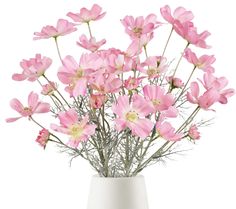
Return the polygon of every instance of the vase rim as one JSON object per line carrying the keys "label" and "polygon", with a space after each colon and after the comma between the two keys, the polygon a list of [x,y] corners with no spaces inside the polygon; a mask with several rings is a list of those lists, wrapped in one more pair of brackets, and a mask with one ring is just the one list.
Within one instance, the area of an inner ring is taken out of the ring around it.
{"label": "vase rim", "polygon": [[97,174],[96,174],[91,177],[94,179],[110,179],[111,180],[113,179],[120,180],[118,179],[122,180],[120,179],[125,180],[128,179],[126,180],[135,179],[144,178],[144,176],[142,175],[133,176],[129,177],[104,177]]}

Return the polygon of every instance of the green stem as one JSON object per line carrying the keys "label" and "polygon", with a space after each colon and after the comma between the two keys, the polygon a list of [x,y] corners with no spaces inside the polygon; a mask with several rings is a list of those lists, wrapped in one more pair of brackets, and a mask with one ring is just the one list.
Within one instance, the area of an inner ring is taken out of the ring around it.
{"label": "green stem", "polygon": [[90,28],[90,23],[88,21],[87,24],[89,32],[90,38],[94,37],[92,35],[91,26]]}
{"label": "green stem", "polygon": [[148,58],[147,48],[145,44],[144,46],[143,46],[146,58]]}
{"label": "green stem", "polygon": [[173,33],[174,28],[172,27],[171,31],[169,35],[166,43],[161,57],[163,57],[164,56],[168,45],[171,37]]}
{"label": "green stem", "polygon": [[200,110],[200,108],[201,107],[197,106],[190,116],[185,120],[185,121],[179,128],[176,132],[176,133],[180,133],[192,120]]}
{"label": "green stem", "polygon": [[[179,66],[184,54],[185,49],[189,47],[188,46],[191,44],[188,42],[184,49],[184,51],[182,52],[177,64],[174,70],[174,72],[172,76],[174,78],[178,69]],[[169,93],[171,90],[172,82],[171,84],[170,82],[169,89]]]}
{"label": "green stem", "polygon": [[36,124],[43,129],[47,129],[45,128],[40,124],[31,116],[28,117]]}
{"label": "green stem", "polygon": [[[71,108],[67,101],[66,100],[63,96],[59,91],[57,88],[55,90],[60,96],[67,105],[70,109]],[[51,86],[51,81],[44,75],[43,76],[47,81]]]}
{"label": "green stem", "polygon": [[152,161],[154,156],[155,156],[164,149],[167,144],[168,146],[169,141],[166,142],[153,154],[145,161],[140,165],[137,167],[133,173],[134,176],[138,174],[140,172]]}
{"label": "green stem", "polygon": [[[166,43],[163,51],[161,57],[160,64],[164,56],[168,45],[170,41],[170,39],[173,33],[174,29],[173,26],[169,35]],[[161,79],[160,84],[161,86],[165,78],[166,74],[166,72],[165,72]]]}
{"label": "green stem", "polygon": [[[48,95],[56,107],[60,110],[61,110],[58,104],[56,103],[51,95]],[[38,80],[40,79],[37,79],[37,80],[41,87],[43,87],[42,83]]]}
{"label": "green stem", "polygon": [[[153,159],[156,155],[161,153],[165,148],[165,147],[169,145],[168,144],[172,143],[169,141],[166,142],[155,152],[145,161],[140,165],[138,165],[138,166],[133,173],[133,175],[135,175],[143,170]],[[177,133],[181,132],[191,121],[192,118],[196,116],[196,115],[200,109],[200,107],[198,106],[187,119],[180,127],[176,132]],[[165,150],[164,153],[170,149],[176,142],[171,142],[173,143],[168,147],[169,148]]]}
{"label": "green stem", "polygon": [[182,95],[183,94],[185,90],[193,75],[196,68],[196,67],[195,65],[190,75],[183,88],[181,92],[175,101],[174,105],[175,103],[176,105],[176,103]]}
{"label": "green stem", "polygon": [[59,37],[55,37],[54,39],[56,44],[57,52],[61,62],[63,65],[63,60],[60,52],[57,38]]}
{"label": "green stem", "polygon": [[[60,103],[60,104],[64,111],[66,111],[65,107],[64,106],[58,97],[54,94],[51,95]],[[59,109],[60,109],[60,108],[59,107]]]}

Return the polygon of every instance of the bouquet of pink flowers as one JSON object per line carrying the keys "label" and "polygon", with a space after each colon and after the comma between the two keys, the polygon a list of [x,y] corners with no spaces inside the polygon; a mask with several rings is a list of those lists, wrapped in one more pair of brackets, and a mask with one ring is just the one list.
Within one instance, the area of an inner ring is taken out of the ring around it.
{"label": "bouquet of pink flowers", "polygon": [[[105,38],[97,41],[90,26],[92,22],[102,19],[105,15],[101,7],[95,4],[91,9],[82,8],[78,14],[70,12],[66,15],[72,19],[73,23],[63,19],[58,20],[56,27],[48,25],[42,28],[41,32],[35,32],[34,40],[53,38],[55,43],[61,63],[57,73],[58,78],[65,91],[64,93],[54,78],[49,78],[46,73],[52,62],[51,58],[38,54],[33,58],[21,60],[20,65],[23,71],[12,76],[13,80],[18,81],[27,80],[31,82],[37,81],[42,88],[41,94],[50,99],[51,103],[41,102],[37,93],[31,92],[28,97],[28,104],[24,105],[16,98],[10,101],[10,105],[21,116],[6,119],[7,122],[13,122],[24,117],[37,124],[41,130],[36,140],[44,148],[50,143],[55,143],[74,158],[79,156],[87,160],[100,176],[109,177],[124,177],[135,176],[148,166],[170,155],[182,151],[177,149],[176,144],[183,140],[194,142],[200,138],[199,128],[207,122],[197,119],[199,111],[213,111],[212,106],[216,103],[226,104],[229,97],[234,94],[234,89],[226,89],[228,82],[225,77],[217,77],[213,65],[215,58],[212,54],[199,56],[194,53],[194,46],[206,49],[211,47],[207,45],[206,40],[210,33],[206,31],[199,33],[192,21],[194,17],[191,11],[179,6],[172,14],[170,6],[164,6],[160,10],[162,16],[168,24],[161,23],[155,14],[151,14],[146,17],[140,16],[135,18],[131,16],[124,17],[121,22],[131,40],[130,44],[125,51],[115,48],[101,49],[106,42]],[[88,51],[82,53],[79,59],[69,55],[62,57],[59,48],[58,41],[61,37],[76,31],[81,24],[88,25],[88,36],[82,34],[79,38],[77,45]],[[170,24],[171,29],[164,48],[160,54],[148,55],[148,48],[154,37],[154,32],[160,27],[169,27]],[[165,56],[171,37],[175,33],[185,40],[185,44],[180,52],[180,56],[177,61],[169,60]],[[38,122],[36,118],[36,113],[49,113],[53,116],[50,128]],[[184,59],[188,62],[190,70],[185,81],[181,76],[180,66]],[[200,79],[196,74],[201,75]]]}

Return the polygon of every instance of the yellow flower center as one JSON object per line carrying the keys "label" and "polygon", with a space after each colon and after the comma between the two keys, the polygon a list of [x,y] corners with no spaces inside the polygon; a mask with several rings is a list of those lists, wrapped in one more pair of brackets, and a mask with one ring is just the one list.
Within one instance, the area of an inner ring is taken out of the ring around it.
{"label": "yellow flower center", "polygon": [[24,113],[28,114],[32,114],[32,109],[29,107],[25,107],[23,108],[24,112]]}
{"label": "yellow flower center", "polygon": [[76,124],[72,125],[69,129],[70,131],[70,135],[74,138],[78,138],[81,137],[81,136],[83,132],[83,128],[78,124]]}
{"label": "yellow flower center", "polygon": [[203,68],[204,66],[204,64],[202,63],[197,63],[196,66],[198,68]]}
{"label": "yellow flower center", "polygon": [[76,72],[76,78],[78,78],[78,79],[82,77],[83,77],[84,74],[83,69],[78,69]]}
{"label": "yellow flower center", "polygon": [[147,71],[147,73],[149,77],[155,75],[159,73],[159,72],[157,68],[149,68]]}
{"label": "yellow flower center", "polygon": [[138,114],[136,112],[132,111],[128,112],[126,115],[126,119],[131,122],[136,122],[138,119]]}
{"label": "yellow flower center", "polygon": [[41,76],[44,75],[44,71],[46,71],[42,69],[36,72],[36,73],[39,78]]}
{"label": "yellow flower center", "polygon": [[79,69],[81,68],[77,69],[76,73],[72,78],[72,83],[73,89],[76,84],[78,80],[84,76],[84,72],[83,69]]}
{"label": "yellow flower center", "polygon": [[138,35],[140,35],[142,32],[142,28],[136,27],[134,29],[133,27],[133,32]]}
{"label": "yellow flower center", "polygon": [[161,104],[161,101],[157,99],[153,99],[152,102],[154,106],[157,106]]}

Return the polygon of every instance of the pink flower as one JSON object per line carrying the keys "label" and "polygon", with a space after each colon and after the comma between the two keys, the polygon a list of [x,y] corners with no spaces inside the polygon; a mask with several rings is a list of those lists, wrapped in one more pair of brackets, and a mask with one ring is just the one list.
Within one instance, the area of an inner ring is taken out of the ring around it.
{"label": "pink flower", "polygon": [[184,56],[187,60],[187,61],[191,63],[196,67],[200,69],[201,69],[206,72],[213,73],[215,71],[213,67],[211,66],[215,61],[216,60],[214,56],[215,55],[208,56],[210,55],[204,55],[199,58],[197,57],[195,53],[190,50],[192,49],[187,48],[185,51]]}
{"label": "pink flower", "polygon": [[190,86],[190,92],[187,92],[187,99],[190,103],[194,104],[198,104],[202,109],[208,110],[210,106],[211,106],[219,100],[220,96],[219,92],[216,89],[212,88],[206,91],[205,92],[204,94],[200,96],[199,94],[200,94],[199,86],[197,82],[192,82]]}
{"label": "pink flower", "polygon": [[102,9],[99,5],[95,4],[94,4],[90,10],[86,8],[82,8],[80,9],[80,13],[74,13],[70,12],[66,15],[73,19],[73,21],[83,23],[89,23],[91,21],[95,21],[100,19],[103,18],[106,13],[102,13]]}
{"label": "pink flower", "polygon": [[105,102],[106,100],[106,96],[103,94],[92,94],[90,98],[90,104],[92,108],[97,109],[101,108]]}
{"label": "pink flower", "polygon": [[86,116],[82,119],[79,121],[77,112],[73,109],[69,109],[68,111],[59,113],[58,117],[60,121],[60,126],[59,126],[55,124],[51,124],[51,129],[58,132],[69,135],[70,137],[70,141],[69,139],[68,145],[75,148],[83,141],[87,141],[89,137],[95,133],[95,131],[96,125],[88,124],[89,120],[88,116]]}
{"label": "pink flower", "polygon": [[175,77],[173,79],[173,76],[168,76],[170,77],[166,77],[167,82],[172,85],[172,89],[177,88],[182,88],[184,85],[183,81],[179,78]]}
{"label": "pink flower", "polygon": [[141,54],[142,53],[143,45],[142,46],[139,42],[139,39],[134,39],[128,47],[125,53],[127,57],[129,57],[133,58],[133,57]]}
{"label": "pink flower", "polygon": [[68,21],[63,19],[59,19],[56,27],[48,25],[42,28],[41,32],[36,32],[34,33],[35,37],[33,39],[35,40],[52,38],[57,38],[59,36],[63,36],[71,33],[77,30],[74,26],[76,25]]}
{"label": "pink flower", "polygon": [[111,73],[104,73],[97,71],[99,72],[94,73],[92,77],[91,75],[92,78],[90,78],[90,85],[92,89],[98,91],[100,94],[115,93],[119,91],[121,86],[122,86],[122,81],[113,74]]}
{"label": "pink flower", "polygon": [[21,68],[22,66],[23,72],[20,74],[13,74],[12,79],[16,81],[22,81],[27,79],[27,80],[32,82],[36,80],[41,76],[44,75],[45,71],[49,68],[52,62],[52,61],[50,58],[46,57],[42,57],[41,54],[36,54],[35,58],[31,58],[28,60],[23,59],[20,63]]}
{"label": "pink flower", "polygon": [[39,135],[37,137],[36,142],[45,149],[47,143],[49,139],[50,134],[48,130],[44,128],[39,132]]}
{"label": "pink flower", "polygon": [[175,21],[175,23],[174,28],[176,32],[190,44],[192,44],[198,47],[205,48],[209,48],[211,47],[206,44],[206,38],[210,35],[212,35],[207,31],[205,31],[199,34],[197,31],[196,26],[195,28],[192,22],[190,22],[180,23],[179,21]]}
{"label": "pink flower", "polygon": [[131,44],[128,47],[125,53],[127,57],[133,57],[138,55],[142,53],[143,46],[144,47],[146,47],[149,42],[153,39],[154,35],[152,34],[154,34],[152,31],[151,33],[143,34],[138,40],[137,38],[132,40]]}
{"label": "pink flower", "polygon": [[107,68],[107,72],[117,74],[115,75],[120,74],[126,72],[131,71],[133,66],[133,62],[132,58],[129,57],[124,54],[126,53],[121,52],[118,54],[113,54],[115,53],[108,55],[105,59],[105,61],[107,66],[104,68]]}
{"label": "pink flower", "polygon": [[196,140],[200,139],[200,131],[199,133],[198,129],[196,125],[191,125],[188,131],[188,135],[191,139]]}
{"label": "pink flower", "polygon": [[144,95],[147,100],[151,101],[153,108],[157,111],[162,112],[160,111],[168,110],[174,103],[174,99],[172,95],[168,93],[166,94],[165,95],[165,90],[160,87],[161,86],[151,85],[145,85],[143,89]]}
{"label": "pink flower", "polygon": [[92,52],[93,52],[97,51],[100,47],[106,43],[106,41],[107,40],[103,39],[100,41],[96,42],[96,39],[93,37],[88,40],[86,36],[85,35],[81,35],[79,39],[81,41],[76,43],[83,48],[88,50]]}
{"label": "pink flower", "polygon": [[140,16],[134,19],[134,17],[132,16],[127,16],[120,22],[124,25],[126,33],[133,39],[140,38],[142,35],[153,32],[153,30],[159,26],[161,24],[155,19],[157,19],[156,15],[152,14],[150,14],[145,18],[142,16]]}
{"label": "pink flower", "polygon": [[168,141],[180,141],[183,136],[184,135],[180,133],[176,133],[175,130],[169,122],[164,122],[158,121],[156,124],[156,129],[158,133],[160,136],[161,137]]}
{"label": "pink flower", "polygon": [[173,107],[175,106],[171,106],[166,110],[162,111],[159,116],[159,121],[162,121],[166,119],[167,118],[175,118],[177,117],[179,112],[178,112],[177,108]]}
{"label": "pink flower", "polygon": [[146,45],[152,40],[154,36],[154,32],[152,32],[150,33],[144,34],[140,37],[139,42],[142,47],[144,46],[148,46]]}
{"label": "pink flower", "polygon": [[143,72],[147,74],[149,79],[153,78],[157,78],[158,77],[168,69],[167,59],[165,57],[157,56],[151,56],[153,57],[148,57],[142,65],[144,68],[144,66],[148,66],[148,69],[141,72]]}
{"label": "pink flower", "polygon": [[190,22],[194,17],[191,11],[187,11],[185,8],[181,7],[176,8],[174,12],[173,11],[173,15],[171,14],[171,10],[169,6],[167,5],[160,9],[161,14],[164,19],[171,24],[174,25],[175,22],[178,21],[181,23],[188,22]]}
{"label": "pink flower", "polygon": [[94,54],[83,54],[80,59],[80,63],[78,64],[72,56],[66,56],[63,60],[63,66],[59,69],[58,76],[59,80],[63,83],[68,85],[69,86],[65,89],[71,94],[69,95],[76,97],[79,95],[85,95],[87,90],[87,87],[89,76],[93,71],[94,73],[94,68],[99,64],[98,59],[98,57]]}
{"label": "pink flower", "polygon": [[128,90],[133,90],[138,88],[140,84],[144,77],[135,78],[130,76],[127,80],[124,81],[124,87]]}
{"label": "pink flower", "polygon": [[38,95],[35,93],[31,92],[28,97],[28,105],[27,107],[23,106],[21,102],[17,99],[16,98],[11,100],[10,104],[11,108],[18,112],[21,116],[20,117],[10,118],[6,119],[6,122],[13,122],[23,117],[31,117],[33,114],[38,113],[46,113],[50,111],[50,105],[47,103],[45,103],[38,101]]}
{"label": "pink flower", "polygon": [[112,108],[113,112],[118,116],[115,120],[116,127],[117,131],[121,131],[127,127],[131,130],[132,130],[132,134],[140,137],[143,138],[147,137],[150,133],[153,128],[153,123],[148,119],[144,117],[150,114],[153,110],[149,103],[142,97],[141,96],[136,94],[137,95],[133,95],[131,105],[129,101],[129,97],[125,95],[123,96],[119,96],[117,100],[117,104],[114,104]]}
{"label": "pink flower", "polygon": [[46,95],[52,95],[57,88],[57,84],[53,82],[50,82],[50,83],[43,85],[42,88],[41,94]]}
{"label": "pink flower", "polygon": [[107,61],[107,63],[110,68],[109,72],[113,72],[112,73],[116,71],[117,73],[119,70],[119,73],[122,73],[124,69],[125,63],[125,56],[122,54],[110,54],[112,55],[108,56]]}
{"label": "pink flower", "polygon": [[219,100],[218,100],[221,104],[225,104],[229,101],[228,100],[227,98],[232,96],[235,94],[235,90],[231,88],[229,89],[224,89],[228,84],[228,80],[224,77],[218,77],[220,78],[215,77],[212,73],[205,73],[203,77],[203,81],[200,80],[206,90],[210,90],[213,89],[219,93]]}

